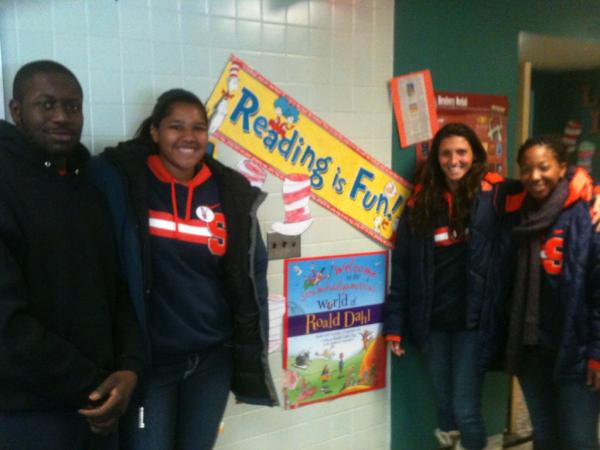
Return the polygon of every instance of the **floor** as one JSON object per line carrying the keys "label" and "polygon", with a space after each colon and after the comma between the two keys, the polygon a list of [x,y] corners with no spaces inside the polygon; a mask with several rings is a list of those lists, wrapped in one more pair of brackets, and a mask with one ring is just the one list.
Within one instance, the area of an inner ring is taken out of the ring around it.
{"label": "floor", "polygon": [[[501,450],[505,447],[502,446],[503,442],[502,436],[498,435],[499,436],[494,436],[488,439],[488,444],[485,450]],[[532,450],[532,443],[528,442],[517,446],[508,447],[507,450]]]}
{"label": "floor", "polygon": [[532,443],[525,443],[527,444],[523,444],[516,447],[511,447],[512,450],[532,450],[533,448]]}

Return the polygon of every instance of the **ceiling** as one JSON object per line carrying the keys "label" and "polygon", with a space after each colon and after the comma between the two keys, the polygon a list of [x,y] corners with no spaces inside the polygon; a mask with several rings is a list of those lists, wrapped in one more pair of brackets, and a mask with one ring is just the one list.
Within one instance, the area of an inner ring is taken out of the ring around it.
{"label": "ceiling", "polygon": [[519,58],[521,62],[526,61],[530,61],[534,69],[554,70],[558,71],[575,70],[583,70],[600,68],[600,41],[590,40],[584,40],[536,34],[525,32],[519,33]]}

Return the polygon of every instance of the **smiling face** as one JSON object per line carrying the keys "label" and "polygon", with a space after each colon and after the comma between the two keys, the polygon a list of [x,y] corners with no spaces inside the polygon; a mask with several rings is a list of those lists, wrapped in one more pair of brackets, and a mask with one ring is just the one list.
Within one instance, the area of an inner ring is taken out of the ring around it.
{"label": "smiling face", "polygon": [[151,135],[153,140],[159,148],[159,156],[167,169],[177,180],[188,181],[194,177],[195,173],[205,154],[208,141],[207,120],[203,112],[197,105],[183,102],[176,102],[171,107],[170,113],[161,120],[159,126],[151,128]]}
{"label": "smiling face", "polygon": [[460,180],[468,173],[472,166],[474,158],[474,154],[470,144],[464,137],[458,136],[449,136],[441,141],[438,154],[438,161],[441,169],[445,176],[448,187],[451,191],[455,190]]}
{"label": "smiling face", "polygon": [[59,154],[67,153],[75,148],[79,143],[83,124],[82,103],[82,91],[77,81],[70,76],[60,73],[36,73],[26,83],[23,98],[10,100],[10,112],[16,127],[32,142],[50,153]]}
{"label": "smiling face", "polygon": [[524,151],[519,161],[520,169],[520,179],[529,195],[539,203],[543,203],[549,196],[559,182],[564,176],[566,172],[567,166],[565,162],[559,162],[555,154],[551,149],[544,145],[535,145]]}

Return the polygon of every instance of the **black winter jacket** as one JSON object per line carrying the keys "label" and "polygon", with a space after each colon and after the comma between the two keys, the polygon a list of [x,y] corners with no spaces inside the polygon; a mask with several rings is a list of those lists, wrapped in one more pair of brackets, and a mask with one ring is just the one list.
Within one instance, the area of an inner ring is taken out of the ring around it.
{"label": "black winter jacket", "polygon": [[[278,402],[268,363],[268,316],[266,274],[267,262],[266,250],[259,233],[256,210],[265,196],[258,189],[250,187],[247,181],[241,175],[206,155],[204,161],[208,166],[216,180],[227,225],[227,250],[223,258],[226,279],[222,280],[226,298],[233,312],[234,330],[233,344],[235,365],[232,389],[238,400],[249,403],[275,406]],[[146,176],[146,161],[151,149],[140,140],[132,140],[106,150],[101,156],[93,159],[91,174],[94,181],[106,195],[111,209],[118,242],[121,269],[129,284],[129,290],[146,338],[146,363],[151,365],[151,350],[146,318],[146,303],[151,293],[152,285],[151,261],[149,239]]]}
{"label": "black winter jacket", "polygon": [[79,174],[89,156],[83,145],[68,158],[71,171],[60,177],[50,156],[33,147],[13,125],[0,120],[0,410],[6,411],[80,408],[86,404],[88,395],[113,371],[127,369],[138,372],[142,365],[143,349],[139,328],[124,285],[119,282],[110,215],[102,195]]}
{"label": "black winter jacket", "polygon": [[[466,329],[478,330],[480,354],[479,364],[482,370],[497,365],[502,357],[507,317],[505,312],[510,290],[510,275],[508,264],[510,258],[511,232],[510,222],[503,215],[505,199],[509,193],[522,190],[520,185],[504,181],[498,174],[486,174],[472,206],[469,227],[467,258]],[[434,250],[433,236],[423,237],[415,235],[407,224],[411,210],[410,201],[400,221],[395,248],[392,254],[392,273],[390,289],[385,308],[384,332],[388,335],[406,337],[420,350],[428,350],[431,325],[431,311],[433,302],[434,270],[433,256]]]}

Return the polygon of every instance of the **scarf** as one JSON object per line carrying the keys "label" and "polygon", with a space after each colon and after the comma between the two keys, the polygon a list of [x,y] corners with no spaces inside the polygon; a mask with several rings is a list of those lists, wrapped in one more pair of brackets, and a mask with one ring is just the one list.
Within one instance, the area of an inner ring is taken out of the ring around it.
{"label": "scarf", "polygon": [[515,276],[510,304],[508,338],[506,354],[508,372],[514,374],[518,372],[521,360],[523,346],[536,346],[539,340],[540,300],[541,265],[540,261],[541,239],[542,232],[550,227],[555,221],[561,212],[569,192],[568,182],[564,179],[559,182],[545,202],[540,205],[528,195],[525,199],[521,212],[520,225],[514,228],[513,232],[517,245],[517,259]]}

